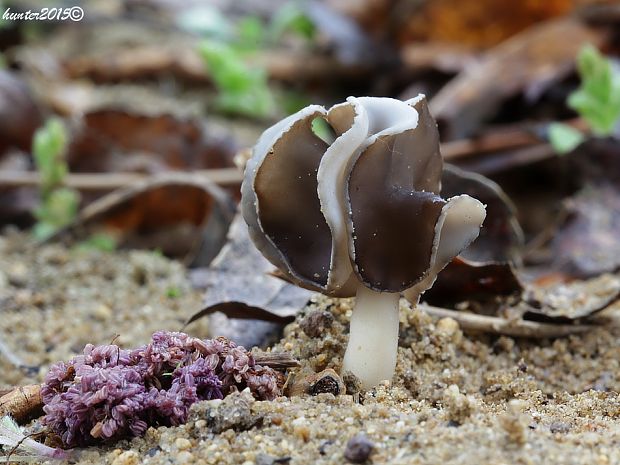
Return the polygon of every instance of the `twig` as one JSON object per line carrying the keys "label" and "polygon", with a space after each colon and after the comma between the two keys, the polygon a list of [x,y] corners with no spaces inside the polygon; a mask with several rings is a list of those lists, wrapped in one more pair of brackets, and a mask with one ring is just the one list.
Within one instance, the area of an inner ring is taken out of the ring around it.
{"label": "twig", "polygon": [[505,152],[488,154],[461,160],[456,163],[459,167],[485,175],[490,175],[506,171],[511,168],[528,165],[554,157],[557,157],[557,153],[547,142],[534,145],[528,146]]}
{"label": "twig", "polygon": [[43,405],[43,401],[41,395],[41,385],[35,384],[15,388],[0,398],[0,416],[9,415],[14,418],[17,422],[22,423],[34,417],[41,412]]}
{"label": "twig", "polygon": [[441,150],[444,159],[450,161],[479,154],[511,149],[537,144],[541,142],[540,138],[535,135],[533,131],[519,128],[504,128],[476,137],[463,139],[442,143]]}
{"label": "twig", "polygon": [[[441,150],[444,160],[456,163],[466,168],[485,174],[498,172],[509,167],[532,163],[555,155],[553,149],[536,135],[542,129],[538,127],[517,127],[511,126],[496,129],[476,137],[442,143]],[[69,173],[63,181],[63,186],[83,191],[108,191],[128,186],[158,175],[134,173]],[[191,171],[193,175],[204,177],[214,183],[223,186],[232,186],[239,185],[243,179],[243,172],[236,168],[222,168]],[[40,182],[39,173],[32,171],[10,171],[0,170],[0,188],[38,186]],[[586,130],[584,121],[580,119],[571,119],[563,123],[578,129]]]}
{"label": "twig", "polygon": [[[134,173],[72,173],[67,175],[63,182],[64,186],[84,191],[93,190],[112,190],[134,184],[156,176]],[[223,168],[206,170],[192,171],[191,174],[198,177],[202,176],[207,179],[216,184],[224,186],[241,184],[242,179],[242,173],[236,168]],[[28,172],[6,171],[0,170],[0,187],[11,187],[38,186],[40,182],[40,178],[38,173],[29,171]]]}
{"label": "twig", "polygon": [[457,321],[464,330],[469,330],[486,332],[514,337],[533,338],[556,338],[590,331],[596,326],[590,325],[573,325],[541,323],[533,321],[521,320],[509,320],[504,318],[480,315],[452,310],[431,306],[424,304],[420,304],[419,308],[428,314],[440,318],[449,317]]}
{"label": "twig", "polygon": [[265,365],[277,370],[282,370],[301,366],[299,361],[293,358],[289,353],[283,352],[257,352],[253,354],[256,363],[260,365]]}

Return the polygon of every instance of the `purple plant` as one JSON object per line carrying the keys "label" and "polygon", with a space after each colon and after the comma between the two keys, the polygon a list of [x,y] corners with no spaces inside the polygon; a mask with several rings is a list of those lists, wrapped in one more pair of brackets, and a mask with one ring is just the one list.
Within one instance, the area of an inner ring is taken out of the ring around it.
{"label": "purple plant", "polygon": [[61,439],[65,447],[84,446],[98,442],[143,435],[149,426],[168,426],[186,423],[190,406],[200,400],[220,399],[232,392],[248,387],[258,400],[271,400],[281,394],[283,379],[281,374],[268,367],[256,365],[251,352],[226,339],[204,340],[191,337],[182,332],[162,332],[154,333],[150,343],[131,351],[122,349],[115,345],[86,346],[82,354],[67,362],[60,362],[53,365],[47,375],[42,390],[45,416],[43,420]]}

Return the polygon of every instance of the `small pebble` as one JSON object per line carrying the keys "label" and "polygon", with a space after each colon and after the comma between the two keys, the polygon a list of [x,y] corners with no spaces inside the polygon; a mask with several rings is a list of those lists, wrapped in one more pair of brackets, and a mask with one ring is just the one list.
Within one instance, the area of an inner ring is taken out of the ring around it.
{"label": "small pebble", "polygon": [[100,321],[104,321],[109,320],[112,316],[112,311],[108,306],[104,304],[99,304],[101,305],[97,305],[93,312],[93,316],[96,320]]}
{"label": "small pebble", "polygon": [[321,310],[315,310],[310,313],[300,321],[299,325],[303,332],[310,337],[315,338],[325,334],[326,330],[330,328],[334,321],[334,317],[330,312]]}
{"label": "small pebble", "polygon": [[344,454],[345,459],[352,463],[363,463],[369,458],[373,451],[374,445],[363,433],[359,433],[348,441]]}
{"label": "small pebble", "polygon": [[187,451],[182,451],[177,454],[176,458],[176,462],[179,464],[187,464],[192,462],[194,458],[192,453],[191,453]]}
{"label": "small pebble", "polygon": [[138,465],[140,457],[135,451],[126,451],[122,453],[117,457],[113,460],[112,465]]}
{"label": "small pebble", "polygon": [[440,319],[437,323],[436,327],[439,332],[451,337],[453,335],[459,330],[459,325],[457,321],[449,317],[445,317]]}
{"label": "small pebble", "polygon": [[175,443],[176,447],[180,450],[187,450],[191,448],[191,443],[188,439],[184,438],[176,438]]}

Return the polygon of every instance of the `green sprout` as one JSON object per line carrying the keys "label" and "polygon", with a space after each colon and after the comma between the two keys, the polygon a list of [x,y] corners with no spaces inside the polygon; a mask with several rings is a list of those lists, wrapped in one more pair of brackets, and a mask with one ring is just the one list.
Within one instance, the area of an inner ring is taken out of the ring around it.
{"label": "green sprout", "polygon": [[[210,32],[207,37],[199,46],[199,52],[207,67],[217,91],[215,104],[218,110],[232,114],[236,114],[261,119],[271,117],[280,109],[289,113],[291,108],[295,111],[304,106],[296,94],[277,95],[269,88],[266,69],[255,63],[248,64],[248,60],[260,50],[276,44],[287,33],[291,33],[310,41],[314,34],[314,25],[304,14],[300,6],[295,2],[289,2],[279,9],[268,24],[256,16],[247,16],[234,23],[226,23],[225,27],[221,24],[219,29],[213,28],[212,19],[219,16],[213,12],[205,16],[210,22],[201,29]],[[197,29],[196,19],[190,23],[192,28]]]}
{"label": "green sprout", "polygon": [[79,243],[76,247],[77,250],[86,251],[94,250],[104,252],[111,252],[115,251],[118,245],[117,240],[112,236],[108,234],[104,233],[95,233],[83,241]]}
{"label": "green sprout", "polygon": [[74,190],[62,186],[68,171],[67,165],[64,158],[67,140],[66,130],[60,119],[52,118],[42,127],[36,131],[33,141],[33,155],[36,167],[40,176],[40,202],[34,213],[37,222],[34,227],[33,232],[36,238],[40,240],[46,239],[59,229],[70,223],[77,214],[80,199],[78,193]]}
{"label": "green sprout", "polygon": [[281,7],[275,14],[272,19],[269,26],[269,33],[270,39],[274,42],[278,40],[287,32],[291,32],[307,40],[313,40],[316,31],[314,24],[304,13],[299,3],[295,2],[288,2]]}
{"label": "green sprout", "polygon": [[[606,137],[613,134],[620,119],[620,71],[614,68],[610,60],[604,56],[594,47],[586,44],[582,49],[577,58],[577,68],[581,81],[580,87],[569,95],[567,104],[583,118],[590,128],[591,136]],[[555,123],[550,126],[549,136],[551,144],[558,153],[563,154],[572,151],[590,135],[564,124]]]}
{"label": "green sprout", "polygon": [[225,43],[212,40],[205,40],[200,44],[199,51],[208,67],[211,76],[218,93],[216,104],[219,110],[230,113],[259,118],[269,117],[274,111],[274,98],[268,86],[266,74],[263,69],[248,66],[243,57],[242,53]]}
{"label": "green sprout", "polygon": [[171,286],[166,289],[166,296],[171,299],[176,299],[182,296],[182,290],[179,288],[175,286]]}

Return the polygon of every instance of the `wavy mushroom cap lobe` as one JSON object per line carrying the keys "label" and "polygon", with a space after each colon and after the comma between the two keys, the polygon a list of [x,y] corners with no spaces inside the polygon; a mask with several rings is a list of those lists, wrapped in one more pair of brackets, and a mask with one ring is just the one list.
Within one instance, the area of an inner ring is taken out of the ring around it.
{"label": "wavy mushroom cap lobe", "polygon": [[[389,98],[353,97],[327,111],[322,106],[312,105],[281,121],[264,132],[255,147],[242,184],[242,211],[254,242],[267,258],[298,285],[336,296],[353,296],[360,284],[379,292],[402,292],[412,300],[430,286],[441,269],[475,237],[484,216],[484,206],[466,195],[446,201],[439,196],[443,163],[439,150],[439,137],[436,123],[430,114],[424,95],[406,102]],[[325,118],[337,137],[330,145],[325,142],[312,131],[312,121],[318,117]]]}
{"label": "wavy mushroom cap lobe", "polygon": [[435,228],[445,201],[438,196],[443,163],[439,151],[439,137],[436,124],[428,112],[426,100],[422,98],[413,101],[411,106],[404,102],[380,99],[360,98],[363,103],[368,102],[368,112],[373,115],[371,126],[377,133],[367,141],[352,167],[348,185],[348,198],[350,205],[351,254],[354,260],[357,275],[366,286],[378,291],[401,292],[419,282],[431,267],[432,250],[435,237]]}

